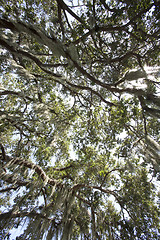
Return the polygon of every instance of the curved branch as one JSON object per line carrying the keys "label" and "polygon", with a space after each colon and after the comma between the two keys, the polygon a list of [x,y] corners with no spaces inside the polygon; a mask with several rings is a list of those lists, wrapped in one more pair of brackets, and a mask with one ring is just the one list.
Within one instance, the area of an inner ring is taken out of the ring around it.
{"label": "curved branch", "polygon": [[78,190],[82,188],[96,189],[104,193],[110,194],[114,196],[116,199],[116,200],[120,201],[118,199],[118,196],[115,191],[109,190],[110,189],[105,189],[100,186],[93,186],[95,185],[92,186],[84,184],[77,184],[73,186],[72,189],[73,192]]}
{"label": "curved branch", "polygon": [[1,45],[6,48],[6,49],[12,53],[17,54],[15,55],[23,56],[33,61],[45,72],[49,74],[51,74],[55,77],[59,77],[58,78],[62,76],[58,74],[56,74],[54,73],[49,71],[44,68],[44,67],[48,66],[46,64],[42,65],[44,64],[36,57],[32,54],[26,51],[19,49],[14,48],[13,46],[9,44],[10,43],[1,37],[0,40],[0,45]]}
{"label": "curved branch", "polygon": [[118,169],[113,169],[106,173],[102,182],[100,186],[102,188],[103,185],[106,180],[107,176],[114,171],[119,171],[121,169],[116,168]]}
{"label": "curved branch", "polygon": [[40,166],[26,160],[17,158],[13,158],[8,156],[6,156],[7,163],[6,166],[11,165],[12,165],[16,164],[20,166],[22,165],[30,169],[33,169],[40,177],[45,184],[47,184],[47,183],[54,186],[55,185],[60,184],[57,180],[49,178],[46,174],[45,172]]}

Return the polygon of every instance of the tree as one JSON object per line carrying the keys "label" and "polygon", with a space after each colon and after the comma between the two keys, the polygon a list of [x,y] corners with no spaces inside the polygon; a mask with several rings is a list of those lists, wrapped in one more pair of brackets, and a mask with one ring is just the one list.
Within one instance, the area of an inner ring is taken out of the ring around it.
{"label": "tree", "polygon": [[2,1],[0,11],[1,78],[0,95],[0,146],[1,150],[0,157],[1,170],[0,175],[1,211],[0,215],[2,238],[8,237],[11,229],[24,225],[23,233],[15,239],[93,239],[159,239],[160,233],[158,200],[159,194],[155,184],[159,179],[160,147],[159,136],[160,121],[159,72],[159,27],[160,21],[159,0],[123,1],[116,0],[108,1],[100,0],[68,1],[58,0],[54,1],[46,0]]}

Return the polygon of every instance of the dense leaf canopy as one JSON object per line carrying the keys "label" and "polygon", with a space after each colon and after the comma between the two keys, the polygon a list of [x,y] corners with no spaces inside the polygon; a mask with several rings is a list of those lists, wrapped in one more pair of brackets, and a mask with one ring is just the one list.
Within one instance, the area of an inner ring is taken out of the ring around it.
{"label": "dense leaf canopy", "polygon": [[0,114],[0,225],[0,239],[9,239],[14,229],[19,228],[13,239],[59,239],[63,240],[80,239],[89,240],[160,239],[160,221],[159,203],[160,195],[158,191],[160,164],[160,61],[159,54],[160,50],[160,0],[136,0],[132,1],[116,0],[107,1],[103,0],[17,0],[1,0],[0,11]]}

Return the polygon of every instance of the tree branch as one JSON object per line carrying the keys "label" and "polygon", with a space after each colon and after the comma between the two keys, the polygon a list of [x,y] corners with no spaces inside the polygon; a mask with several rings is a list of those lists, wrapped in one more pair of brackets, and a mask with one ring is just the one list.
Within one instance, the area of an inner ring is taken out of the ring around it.
{"label": "tree branch", "polygon": [[7,162],[6,167],[12,165],[16,165],[16,164],[20,166],[22,165],[30,169],[33,169],[40,177],[45,184],[47,184],[47,183],[54,186],[55,185],[60,184],[57,180],[49,178],[46,174],[45,172],[40,166],[26,160],[17,158],[14,158],[7,156],[6,157]]}
{"label": "tree branch", "polygon": [[0,216],[0,221],[5,220],[12,218],[17,218],[28,217],[32,218],[36,217],[48,220],[48,221],[52,221],[56,224],[54,225],[58,225],[55,221],[54,219],[47,217],[47,215],[45,214],[39,213],[33,210],[34,211],[28,212],[24,212],[26,211],[22,212],[18,211],[14,213],[15,212],[11,210],[11,211],[5,213],[1,213]]}
{"label": "tree branch", "polygon": [[15,95],[19,97],[24,99],[25,98],[31,101],[34,101],[34,99],[28,96],[27,96],[20,92],[16,92],[11,90],[3,90],[5,91],[0,91],[0,96],[7,95]]}
{"label": "tree branch", "polygon": [[67,6],[63,0],[57,0],[57,1],[61,7],[61,8],[65,10],[74,18],[83,25],[87,27],[86,23],[78,16]]}

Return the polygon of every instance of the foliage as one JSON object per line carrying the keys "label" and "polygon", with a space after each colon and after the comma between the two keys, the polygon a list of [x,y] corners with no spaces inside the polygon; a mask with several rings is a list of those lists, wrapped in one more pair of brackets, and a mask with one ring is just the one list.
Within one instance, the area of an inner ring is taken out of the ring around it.
{"label": "foliage", "polygon": [[160,235],[159,194],[157,186],[159,182],[160,158],[160,122],[159,39],[160,12],[158,0],[129,1],[117,0],[106,1],[86,0],[77,1],[23,0],[16,1],[6,0],[1,0],[0,13],[0,43],[1,47],[0,68],[1,75],[0,82],[0,177],[1,208],[0,213],[0,238],[9,240],[11,229],[22,227],[20,235],[15,239],[59,239],[63,240],[76,239],[109,239],[159,239]]}

